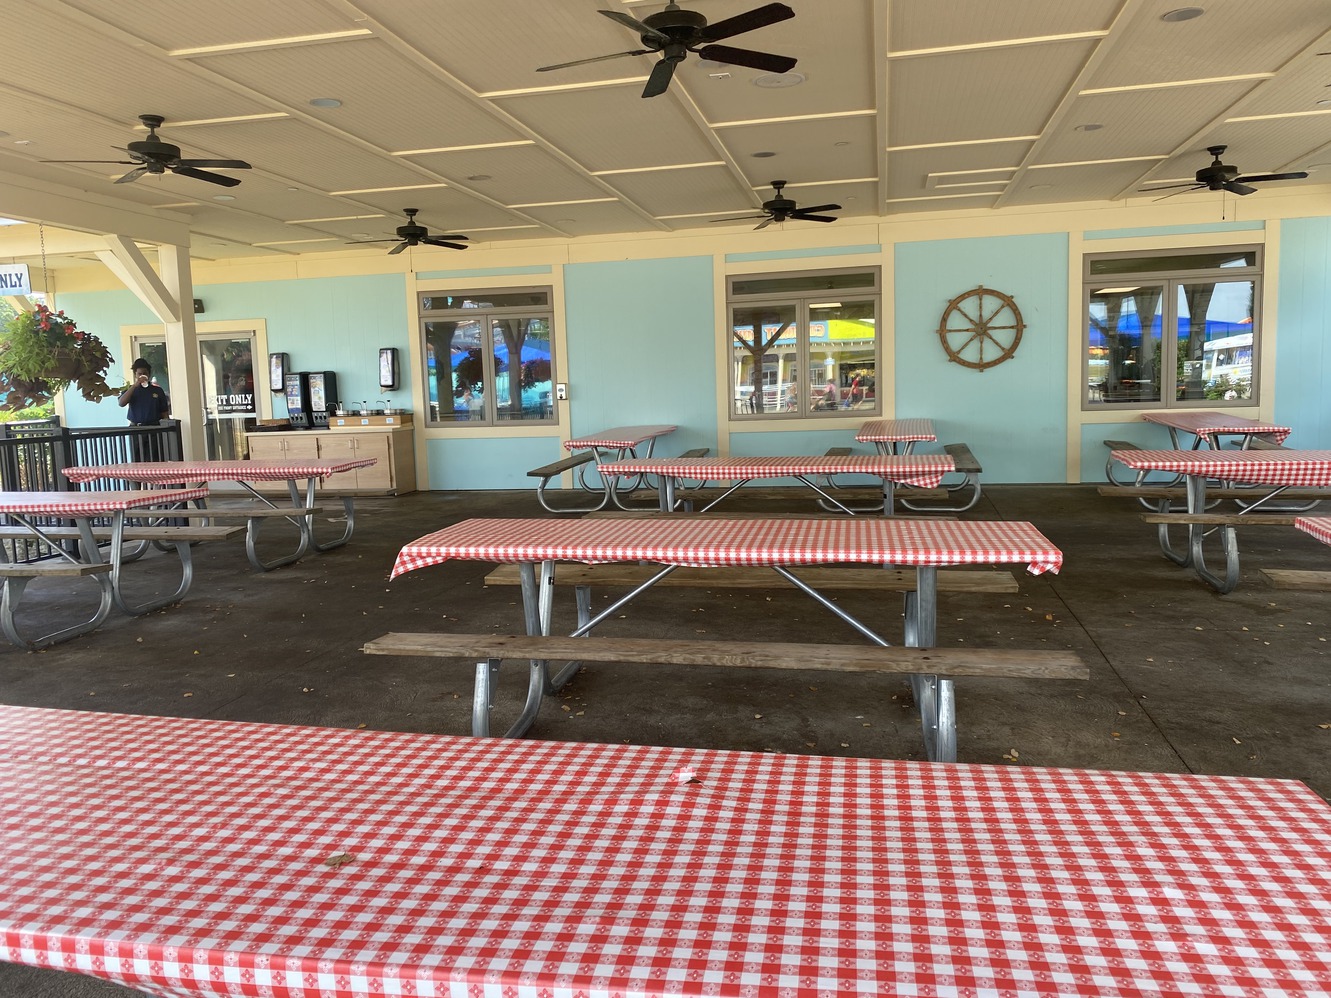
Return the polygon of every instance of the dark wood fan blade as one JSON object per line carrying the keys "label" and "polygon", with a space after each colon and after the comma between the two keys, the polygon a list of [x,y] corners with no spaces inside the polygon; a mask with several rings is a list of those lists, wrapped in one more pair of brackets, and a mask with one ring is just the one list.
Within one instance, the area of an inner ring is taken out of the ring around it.
{"label": "dark wood fan blade", "polygon": [[698,50],[698,55],[702,58],[733,65],[738,65],[775,73],[784,73],[789,71],[798,63],[796,58],[730,47],[723,45],[707,45]]}
{"label": "dark wood fan blade", "polygon": [[466,241],[470,238],[466,235],[460,234],[431,234],[430,238],[446,240],[461,241]]}
{"label": "dark wood fan blade", "polygon": [[113,182],[119,184],[132,182],[136,180],[140,177],[149,172],[146,167],[139,167],[128,172]]}
{"label": "dark wood fan blade", "polygon": [[467,245],[449,241],[442,237],[436,237],[428,236],[422,238],[421,242],[429,245],[461,250],[469,248]]}
{"label": "dark wood fan blade", "polygon": [[351,241],[344,244],[349,245],[370,244],[377,243],[386,243],[397,242],[398,240],[394,238],[387,238],[385,239],[363,240]]}
{"label": "dark wood fan blade", "polygon": [[769,217],[754,227],[755,231],[764,228],[769,225],[776,220],[774,217]]}
{"label": "dark wood fan blade", "polygon": [[[1206,188],[1205,184],[1184,185],[1183,189],[1173,190],[1170,193],[1158,198],[1152,200],[1156,202],[1175,196],[1179,194]],[[1165,190],[1169,188],[1154,188],[1153,190]]]}
{"label": "dark wood fan blade", "polygon": [[1166,185],[1150,188],[1138,189],[1138,192],[1147,193],[1175,189],[1194,189],[1207,186],[1205,183],[1183,183]]}
{"label": "dark wood fan blade", "polygon": [[1240,183],[1237,181],[1231,181],[1222,185],[1223,189],[1240,196],[1245,196],[1256,192],[1257,188]]}
{"label": "dark wood fan blade", "polygon": [[233,187],[240,183],[239,179],[211,173],[185,166],[177,166],[168,168],[178,175],[200,180],[226,187]]}
{"label": "dark wood fan blade", "polygon": [[137,161],[125,160],[110,161],[100,160],[64,160],[60,161],[50,160],[42,160],[38,162],[46,164],[103,164],[126,165],[132,165]]}
{"label": "dark wood fan blade", "polygon": [[795,214],[816,213],[835,210],[841,210],[840,204],[824,204],[815,206],[801,207],[796,210]]}
{"label": "dark wood fan blade", "polygon": [[179,166],[194,168],[233,169],[252,169],[251,165],[244,161],[229,159],[183,159],[179,161]]}
{"label": "dark wood fan blade", "polygon": [[645,98],[657,96],[666,92],[673,76],[676,63],[662,58],[656,65],[651,73],[641,96]]}
{"label": "dark wood fan blade", "polygon": [[794,10],[783,3],[771,3],[711,24],[704,28],[701,34],[702,41],[713,41],[726,38],[794,17]]}
{"label": "dark wood fan blade", "polygon": [[723,218],[708,220],[713,223],[722,222],[732,222],[752,219],[757,218],[763,218],[768,217],[762,214],[750,214],[752,215],[734,216],[727,218]]}
{"label": "dark wood fan blade", "polygon": [[1296,179],[1305,179],[1310,175],[1305,171],[1260,175],[1248,175],[1235,177],[1234,182],[1241,183],[1255,183]]}
{"label": "dark wood fan blade", "polygon": [[820,222],[833,222],[838,219],[833,216],[811,214],[807,214],[802,210],[791,213],[789,217],[793,219]]}
{"label": "dark wood fan blade", "polygon": [[548,66],[538,67],[536,71],[541,72],[564,69],[576,66],[628,56],[634,56],[648,54],[650,50],[644,49],[639,49],[572,61]]}
{"label": "dark wood fan blade", "polygon": [[663,43],[667,43],[671,40],[669,36],[630,16],[624,12],[609,10],[602,10],[598,12],[612,19],[633,30],[641,35],[651,37]]}
{"label": "dark wood fan blade", "polygon": [[404,240],[388,252],[388,255],[395,255],[402,252],[410,245],[409,241]]}

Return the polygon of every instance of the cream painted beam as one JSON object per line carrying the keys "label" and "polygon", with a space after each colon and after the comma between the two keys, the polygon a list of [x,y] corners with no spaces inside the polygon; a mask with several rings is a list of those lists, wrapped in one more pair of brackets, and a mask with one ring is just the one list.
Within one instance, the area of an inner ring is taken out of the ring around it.
{"label": "cream painted beam", "polygon": [[[164,323],[168,369],[171,373],[171,416],[181,422],[183,450],[185,460],[203,459],[206,455],[205,428],[205,404],[201,394],[202,386],[197,327],[192,307],[179,310],[179,315]],[[167,296],[177,301],[192,303],[193,289],[188,246],[162,245],[158,251],[158,261]]]}
{"label": "cream painted beam", "polygon": [[87,191],[52,183],[4,170],[4,159],[0,157],[0,216],[31,221],[86,232],[119,232],[144,242],[189,245],[190,229],[188,219],[178,214],[116,200]]}
{"label": "cream painted beam", "polygon": [[35,303],[28,295],[11,295],[5,297],[20,311],[28,313],[35,311]]}
{"label": "cream painted beam", "polygon": [[98,258],[164,323],[180,323],[182,312],[180,300],[172,295],[132,240],[120,235],[109,234],[103,237],[109,249],[97,251]]}

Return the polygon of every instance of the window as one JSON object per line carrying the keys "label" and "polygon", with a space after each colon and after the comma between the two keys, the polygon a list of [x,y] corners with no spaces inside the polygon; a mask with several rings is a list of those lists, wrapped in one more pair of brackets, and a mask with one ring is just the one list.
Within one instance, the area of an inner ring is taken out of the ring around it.
{"label": "window", "polygon": [[459,293],[422,292],[419,299],[425,349],[427,389],[431,424],[443,425],[466,421],[492,425],[511,421],[554,422],[551,293],[549,288],[519,288]]}
{"label": "window", "polygon": [[1202,406],[1224,404],[1256,405],[1261,269],[1260,248],[1241,248],[1087,257],[1085,274],[1086,296],[1085,385],[1084,408]]}
{"label": "window", "polygon": [[731,277],[728,292],[731,332],[730,385],[734,419],[818,417],[854,409],[866,415],[880,412],[876,390],[880,344],[877,321],[880,308],[879,273],[876,269],[769,276],[752,275]]}

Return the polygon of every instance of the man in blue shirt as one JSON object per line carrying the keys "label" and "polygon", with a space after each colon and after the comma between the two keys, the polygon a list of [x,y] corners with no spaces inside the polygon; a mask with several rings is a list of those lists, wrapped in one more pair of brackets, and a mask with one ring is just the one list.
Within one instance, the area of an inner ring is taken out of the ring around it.
{"label": "man in blue shirt", "polygon": [[119,406],[128,407],[129,424],[135,426],[154,426],[169,416],[170,406],[169,397],[163,389],[152,381],[152,367],[143,357],[133,361],[132,370],[133,380],[118,397]]}

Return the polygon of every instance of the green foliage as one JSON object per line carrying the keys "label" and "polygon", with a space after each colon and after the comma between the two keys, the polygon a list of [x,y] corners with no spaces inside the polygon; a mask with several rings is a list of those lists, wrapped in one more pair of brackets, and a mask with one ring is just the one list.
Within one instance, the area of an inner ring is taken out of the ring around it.
{"label": "green foliage", "polygon": [[1203,391],[1204,395],[1207,399],[1218,400],[1225,400],[1246,399],[1250,397],[1250,380],[1241,378],[1233,379],[1223,374],[1205,384]]}
{"label": "green foliage", "polygon": [[0,408],[15,411],[49,404],[57,394],[70,385],[76,386],[85,399],[94,402],[117,393],[103,379],[114,357],[97,336],[78,329],[74,321],[61,312],[52,312],[43,305],[37,305],[32,313],[20,313],[9,321],[0,335],[0,393],[5,396]]}

